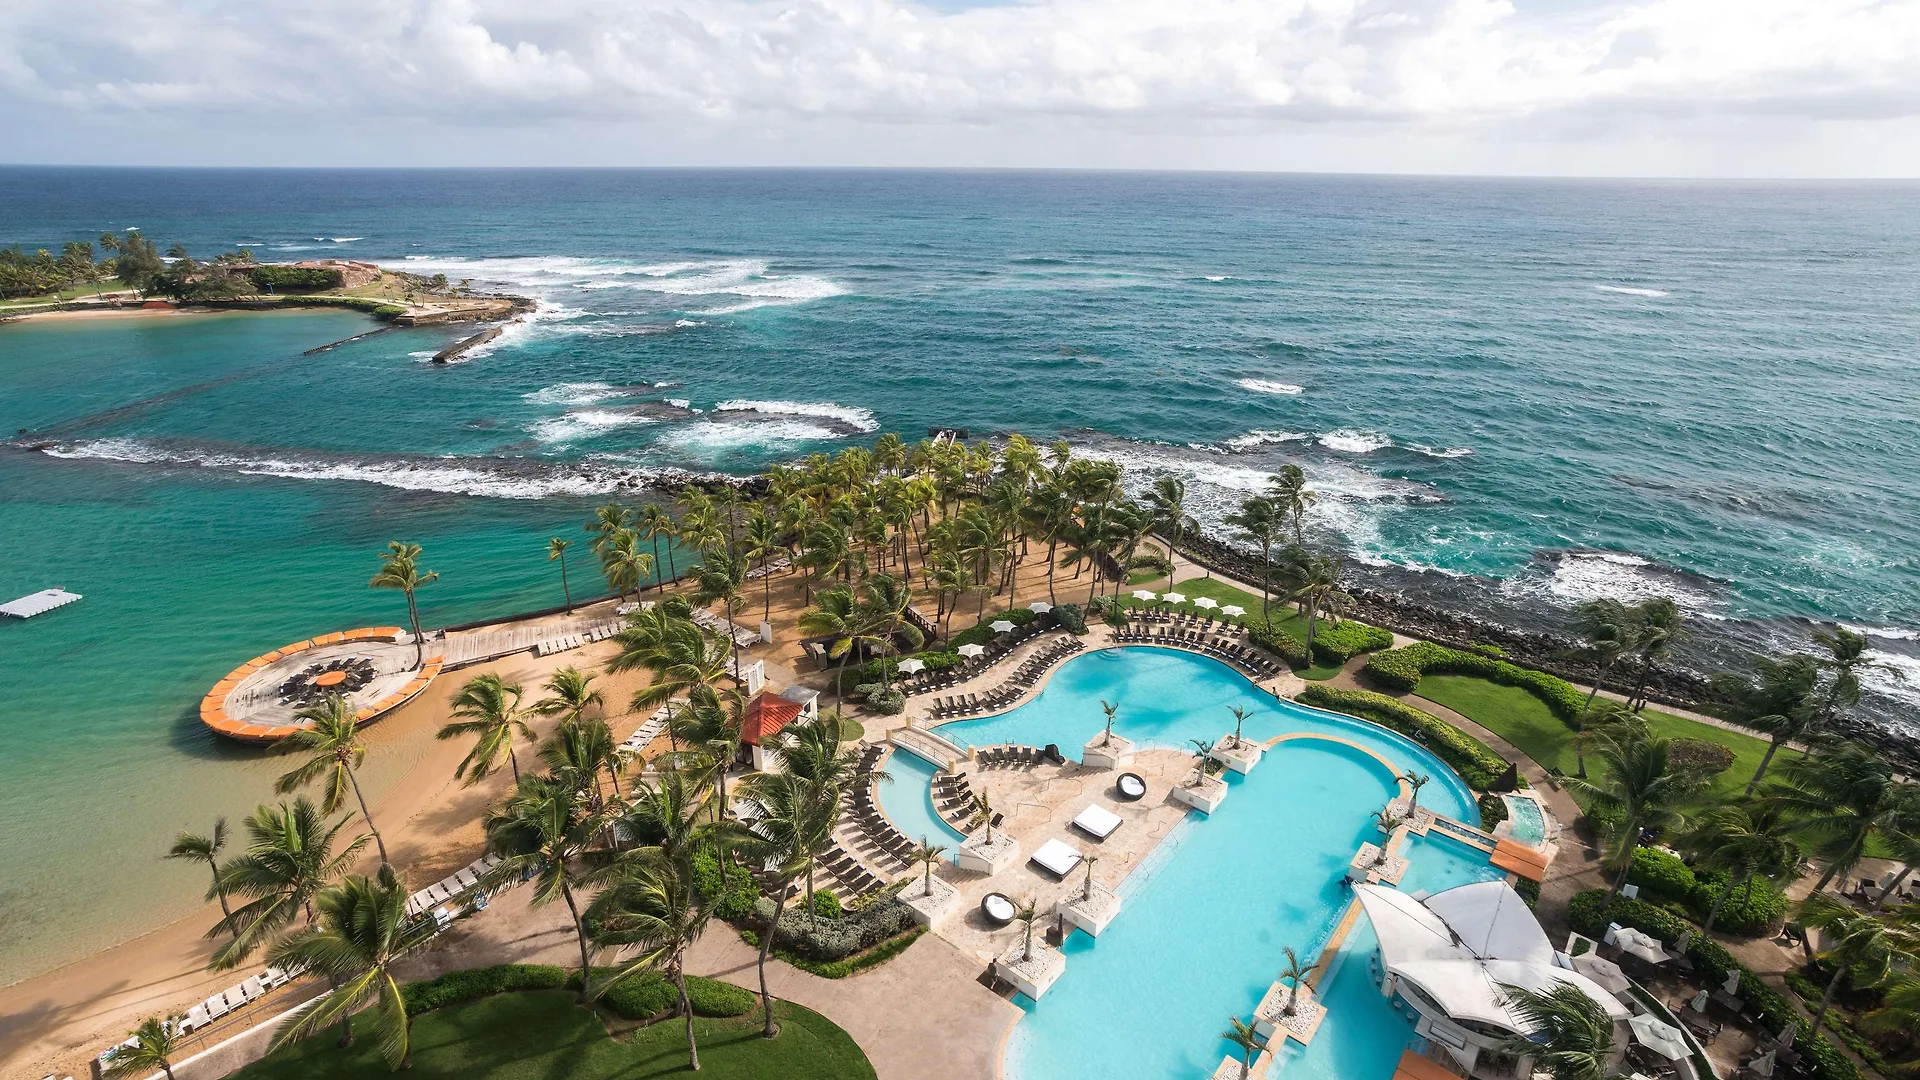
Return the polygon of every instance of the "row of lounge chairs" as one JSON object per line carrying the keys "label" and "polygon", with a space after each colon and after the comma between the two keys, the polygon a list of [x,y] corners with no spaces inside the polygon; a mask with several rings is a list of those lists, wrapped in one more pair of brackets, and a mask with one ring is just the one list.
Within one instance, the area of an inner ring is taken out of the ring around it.
{"label": "row of lounge chairs", "polygon": [[1044,748],[1012,744],[992,746],[976,750],[974,760],[981,768],[1006,768],[1029,767],[1045,764],[1062,765],[1067,760],[1053,743]]}
{"label": "row of lounge chairs", "polygon": [[963,819],[970,818],[976,803],[976,796],[965,776],[947,772],[943,772],[936,775],[933,781],[932,796],[936,809],[942,817],[950,821],[957,817]]}
{"label": "row of lounge chairs", "polygon": [[855,788],[849,796],[849,809],[864,839],[872,846],[903,866],[911,865],[918,846],[916,842],[902,834],[880,811],[873,798],[872,785],[866,784]]}
{"label": "row of lounge chairs", "polygon": [[1188,612],[1165,609],[1133,608],[1124,610],[1129,621],[1155,623],[1204,629],[1211,632],[1232,633],[1242,629],[1242,624],[1234,620],[1223,618],[1217,619]]}
{"label": "row of lounge chairs", "polygon": [[595,624],[583,631],[563,634],[536,642],[534,646],[535,655],[543,657],[574,649],[584,645],[610,639],[626,627],[626,619],[614,619]]}
{"label": "row of lounge chairs", "polygon": [[618,753],[628,755],[640,755],[666,728],[672,705],[663,705],[634,731],[618,748]]}
{"label": "row of lounge chairs", "polygon": [[[692,621],[707,631],[725,637],[729,635],[729,622],[705,608],[695,607],[691,613]],[[736,622],[732,624],[731,637],[734,644],[743,648],[754,644],[760,640],[758,628],[749,628]]]}
{"label": "row of lounge chairs", "polygon": [[1004,684],[984,694],[968,694],[936,699],[930,712],[930,718],[938,720],[989,713],[1006,707],[1016,701],[1042,677],[1047,670],[1061,659],[1084,648],[1084,644],[1077,638],[1069,637],[1026,660]]}
{"label": "row of lounge chairs", "polygon": [[462,869],[434,884],[411,895],[406,906],[406,914],[410,917],[418,917],[447,902],[464,896],[479,889],[484,876],[502,861],[500,855],[488,853]]}
{"label": "row of lounge chairs", "polygon": [[1287,670],[1250,647],[1214,638],[1198,629],[1149,627],[1116,630],[1112,640],[1122,643],[1140,643],[1172,647],[1195,651],[1223,660],[1259,677],[1272,677]]}
{"label": "row of lounge chairs", "polygon": [[868,870],[856,859],[835,843],[821,857],[820,862],[852,897],[858,897],[884,887],[886,882]]}
{"label": "row of lounge chairs", "polygon": [[927,672],[902,681],[899,686],[907,694],[927,693],[953,686],[972,678],[999,661],[1020,645],[1033,638],[1047,632],[1037,620],[1000,635],[986,646],[986,651],[958,667],[941,672]]}

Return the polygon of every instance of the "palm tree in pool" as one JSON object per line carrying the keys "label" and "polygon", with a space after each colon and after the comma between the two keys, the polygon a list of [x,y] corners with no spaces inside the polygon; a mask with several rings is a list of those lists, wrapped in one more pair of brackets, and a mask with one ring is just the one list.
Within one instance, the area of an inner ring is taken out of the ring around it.
{"label": "palm tree in pool", "polygon": [[1308,488],[1302,469],[1298,465],[1286,464],[1268,479],[1266,496],[1273,504],[1277,515],[1283,522],[1290,517],[1293,523],[1294,543],[1304,547],[1304,513],[1315,500],[1316,494]]}
{"label": "palm tree in pool", "polygon": [[1090,900],[1092,896],[1094,885],[1093,869],[1098,860],[1099,856],[1090,854],[1084,858],[1083,863],[1084,871],[1083,886],[1080,897],[1082,901]]}
{"label": "palm tree in pool", "polygon": [[1188,742],[1194,748],[1196,756],[1195,777],[1189,786],[1199,786],[1206,778],[1210,761],[1210,756],[1214,748],[1213,742],[1199,739],[1193,739]]}
{"label": "palm tree in pool", "polygon": [[442,740],[472,735],[477,737],[474,747],[456,768],[455,776],[471,786],[495,770],[503,754],[509,762],[516,784],[521,777],[513,744],[516,737],[531,742],[535,737],[520,708],[523,691],[521,684],[505,682],[498,674],[488,673],[472,677],[452,701],[452,715],[462,718],[445,724],[435,735]]}
{"label": "palm tree in pool", "polygon": [[1113,727],[1117,718],[1117,705],[1102,699],[1100,703],[1104,716],[1104,727],[1102,743],[1103,747],[1111,745]]}
{"label": "palm tree in pool", "polygon": [[1036,899],[1028,899],[1018,908],[1015,917],[1024,924],[1024,942],[1022,959],[1027,962],[1033,958],[1033,927],[1040,913]]}
{"label": "palm tree in pool", "polygon": [[246,850],[220,867],[220,885],[228,894],[248,900],[208,932],[208,936],[231,932],[234,939],[215,952],[210,968],[229,971],[262,946],[273,935],[303,916],[311,918],[310,903],[319,890],[334,881],[359,853],[368,837],[360,836],[336,851],[337,838],[350,819],[343,817],[331,822],[312,801],[302,796],[292,805],[261,806],[243,822],[250,841]]}
{"label": "palm tree in pool", "polygon": [[[759,844],[748,851],[768,868],[764,873],[771,878],[774,911],[769,926],[777,927],[795,883],[803,874],[809,874],[816,859],[831,843],[835,806],[815,797],[803,780],[782,772],[759,772],[744,781],[750,795],[764,812],[750,827]],[[775,935],[769,931],[760,937],[757,962],[763,1010],[763,1037],[772,1038],[777,1032],[765,967]]]}
{"label": "palm tree in pool", "polygon": [[1599,740],[1595,753],[1605,767],[1600,781],[1569,778],[1566,782],[1571,789],[1587,796],[1591,804],[1614,812],[1617,817],[1613,847],[1602,864],[1617,875],[1608,893],[1608,905],[1620,890],[1631,868],[1633,855],[1646,832],[1675,829],[1685,823],[1682,808],[1705,780],[1696,773],[1671,768],[1669,739],[1649,736],[1643,727],[1619,724],[1610,735]]}
{"label": "palm tree in pool", "polygon": [[1230,706],[1229,710],[1236,720],[1236,724],[1230,745],[1235,750],[1243,744],[1243,731],[1244,721],[1252,715],[1250,711],[1237,706]]}
{"label": "palm tree in pool", "polygon": [[147,1076],[158,1070],[170,1080],[174,1080],[173,1060],[183,1054],[185,1038],[179,1031],[179,1016],[169,1016],[165,1018],[148,1018],[132,1031],[130,1041],[110,1051],[109,1064],[99,1075],[114,1079]]}
{"label": "palm tree in pool", "polygon": [[1224,517],[1224,523],[1236,529],[1239,536],[1260,545],[1262,556],[1262,573],[1261,577],[1262,599],[1262,622],[1269,620],[1269,608],[1272,546],[1280,533],[1280,518],[1272,501],[1264,497],[1254,496],[1242,502],[1239,511]]}
{"label": "palm tree in pool", "polygon": [[303,968],[327,976],[336,989],[285,1020],[275,1033],[269,1052],[339,1023],[343,1048],[353,1042],[352,1016],[363,1008],[369,1010],[383,1059],[393,1071],[408,1068],[411,1060],[410,1021],[406,1001],[392,967],[405,951],[408,893],[391,866],[383,866],[374,878],[354,876],[321,892],[314,901],[318,916],[315,925],[287,937],[270,952],[270,962],[285,969]]}
{"label": "palm tree in pool", "polygon": [[206,899],[217,899],[223,913],[223,921],[231,921],[231,913],[226,894],[220,883],[218,857],[225,846],[227,837],[227,819],[223,816],[217,818],[211,834],[201,835],[183,831],[178,834],[165,857],[171,859],[183,859],[205,862],[210,870],[211,882]]}
{"label": "palm tree in pool", "polygon": [[382,567],[369,581],[371,588],[397,590],[403,592],[407,605],[410,626],[416,645],[416,668],[424,668],[424,640],[420,624],[416,595],[418,589],[437,580],[437,571],[421,571],[418,563],[423,549],[416,543],[392,541],[381,555]]}
{"label": "palm tree in pool", "polygon": [[1240,1049],[1242,1056],[1238,1080],[1246,1080],[1250,1077],[1254,1058],[1266,1048],[1266,1043],[1260,1036],[1254,1025],[1237,1017],[1230,1017],[1230,1028],[1220,1036],[1233,1043]]}
{"label": "palm tree in pool", "polygon": [[580,1001],[584,1004],[595,997],[588,925],[577,891],[588,886],[592,878],[581,861],[607,824],[605,817],[584,812],[577,791],[563,783],[540,776],[529,776],[520,781],[514,794],[486,816],[484,824],[490,850],[502,858],[483,880],[487,885],[507,883],[530,875],[533,881],[532,906],[543,906],[559,898],[567,905],[579,947],[581,966]]}
{"label": "palm tree in pool", "polygon": [[933,845],[927,837],[923,835],[920,844],[911,852],[913,861],[920,863],[923,869],[923,897],[931,897],[931,873],[935,864],[946,850],[945,845]]}
{"label": "palm tree in pool", "polygon": [[667,538],[666,555],[670,570],[667,576],[656,581],[657,587],[663,589],[665,580],[678,577],[672,545],[676,535],[676,526],[671,514],[658,505],[649,503],[642,507],[637,523],[637,530],[653,544],[656,567],[659,559],[661,537]]}
{"label": "palm tree in pool", "polygon": [[1415,773],[1411,772],[1395,777],[1399,782],[1408,785],[1410,794],[1407,820],[1414,821],[1417,817],[1419,795],[1422,788],[1431,782],[1432,778],[1428,775]]}
{"label": "palm tree in pool", "polygon": [[1296,1014],[1299,989],[1304,976],[1311,972],[1311,967],[1303,964],[1291,946],[1285,946],[1282,951],[1287,963],[1279,972],[1279,981],[1289,983],[1289,994],[1282,1008],[1281,1016],[1290,1017]]}
{"label": "palm tree in pool", "polygon": [[1613,1022],[1600,1005],[1579,988],[1569,983],[1558,983],[1549,991],[1538,991],[1511,985],[1501,985],[1501,995],[1506,1005],[1528,1026],[1527,1034],[1510,1040],[1501,1049],[1505,1054],[1532,1059],[1537,1070],[1543,1069],[1556,1080],[1603,1080],[1615,1074],[1610,1070],[1615,1051]]}
{"label": "palm tree in pool", "polygon": [[566,561],[566,551],[575,542],[554,536],[548,540],[547,550],[549,562],[559,560],[563,587],[563,596],[567,613],[572,614],[572,608]]}
{"label": "palm tree in pool", "polygon": [[307,761],[278,778],[275,791],[285,795],[318,779],[325,783],[321,811],[329,816],[338,810],[350,789],[378,848],[382,864],[389,864],[388,854],[356,778],[368,748],[359,735],[357,710],[341,695],[329,692],[321,703],[299,710],[295,715],[309,725],[281,739],[278,745],[286,751],[311,753]]}
{"label": "palm tree in pool", "polygon": [[605,947],[634,950],[629,961],[605,983],[602,992],[647,969],[662,971],[678,992],[678,1009],[684,1020],[690,1070],[700,1069],[693,1014],[686,983],[686,954],[705,930],[712,912],[690,883],[689,876],[676,866],[654,863],[631,863],[595,900],[590,912],[598,943]]}

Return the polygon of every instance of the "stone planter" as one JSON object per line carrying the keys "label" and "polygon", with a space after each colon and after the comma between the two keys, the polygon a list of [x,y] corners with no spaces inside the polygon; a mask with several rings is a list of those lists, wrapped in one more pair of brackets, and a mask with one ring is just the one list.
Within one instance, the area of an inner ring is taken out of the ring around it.
{"label": "stone planter", "polygon": [[1086,767],[1100,769],[1120,769],[1132,764],[1135,756],[1135,747],[1130,741],[1116,735],[1103,747],[1103,737],[1097,736],[1085,745],[1081,761]]}
{"label": "stone planter", "polygon": [[1169,797],[1210,815],[1223,803],[1228,791],[1228,784],[1218,777],[1208,776],[1198,784],[1184,783],[1171,790]]}
{"label": "stone planter", "polygon": [[1097,937],[1121,911],[1121,901],[1119,895],[1095,881],[1089,895],[1083,897],[1084,888],[1071,890],[1056,903],[1055,912],[1067,925]]}
{"label": "stone planter", "polygon": [[1019,845],[1012,837],[1003,832],[996,832],[991,843],[987,842],[984,831],[980,836],[971,838],[960,845],[956,852],[956,864],[960,869],[976,873],[991,875],[999,873],[1017,864],[1020,857]]}
{"label": "stone planter", "polygon": [[1264,748],[1256,744],[1243,740],[1236,745],[1228,745],[1232,736],[1227,736],[1216,743],[1214,748],[1210,753],[1210,758],[1235,772],[1243,775],[1249,773],[1261,759],[1264,753]]}
{"label": "stone planter", "polygon": [[920,925],[930,927],[934,921],[951,910],[960,893],[957,887],[936,875],[931,878],[931,891],[925,889],[927,879],[924,873],[915,876],[907,886],[898,894],[898,898],[913,911],[913,916]]}
{"label": "stone planter", "polygon": [[1359,882],[1398,884],[1408,868],[1408,859],[1393,854],[1381,860],[1381,847],[1372,843],[1364,843],[1351,862],[1347,874],[1349,880]]}
{"label": "stone planter", "polygon": [[1036,939],[1029,958],[1026,954],[1024,929],[1021,937],[996,959],[993,965],[994,974],[1012,985],[1021,993],[1034,1000],[1040,999],[1065,971],[1066,957],[1060,951]]}
{"label": "stone planter", "polygon": [[1275,981],[1256,1009],[1254,1023],[1256,1029],[1270,1044],[1277,1038],[1291,1038],[1304,1044],[1310,1042],[1328,1011],[1326,1007],[1318,1002],[1313,987],[1303,983],[1298,989],[1293,1015],[1283,1015],[1286,1003],[1293,987],[1282,981]]}

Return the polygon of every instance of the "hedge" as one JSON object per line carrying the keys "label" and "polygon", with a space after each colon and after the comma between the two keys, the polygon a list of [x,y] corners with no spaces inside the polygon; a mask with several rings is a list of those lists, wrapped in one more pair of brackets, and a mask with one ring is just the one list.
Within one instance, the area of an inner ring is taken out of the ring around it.
{"label": "hedge", "polygon": [[1292,667],[1299,668],[1309,666],[1311,659],[1305,645],[1286,632],[1277,628],[1271,623],[1249,625],[1248,633],[1251,643],[1278,656]]}
{"label": "hedge", "polygon": [[[662,972],[644,971],[622,980],[599,996],[598,1005],[627,1020],[643,1020],[678,1010],[678,990]],[[695,1015],[702,1017],[726,1018],[744,1016],[755,1008],[756,996],[749,991],[715,980],[691,975],[686,978],[689,1003]],[[596,979],[611,978],[620,968],[595,968]],[[567,987],[577,990],[580,983],[575,972],[567,980]]]}
{"label": "hedge", "polygon": [[1481,654],[1450,648],[1430,642],[1417,642],[1407,646],[1374,653],[1363,672],[1373,682],[1394,689],[1412,692],[1425,674],[1457,674],[1481,677],[1496,683],[1526,690],[1542,700],[1555,716],[1570,727],[1576,726],[1585,705],[1586,696],[1569,682],[1552,675]]}
{"label": "hedge", "polygon": [[341,287],[344,283],[343,274],[336,269],[267,264],[248,267],[244,272],[259,288],[317,290]]}
{"label": "hedge", "polygon": [[1315,629],[1312,653],[1314,659],[1324,664],[1343,665],[1354,656],[1364,652],[1374,652],[1391,648],[1394,636],[1387,630],[1351,620],[1346,620],[1338,623],[1319,622]]}
{"label": "hedge", "polygon": [[[916,924],[902,933],[858,954],[836,961],[816,961],[776,948],[773,953],[784,962],[816,976],[832,979],[840,979],[878,965],[898,955],[925,933],[927,928]],[[760,937],[753,930],[741,930],[741,938],[749,945],[757,949],[760,944]]]}
{"label": "hedge", "polygon": [[1489,792],[1482,792],[1477,797],[1476,802],[1480,815],[1482,829],[1491,832],[1499,822],[1507,820],[1509,814],[1505,801],[1499,795]]}
{"label": "hedge", "polygon": [[[1727,886],[1727,876],[1717,872],[1700,876],[1673,854],[1657,849],[1644,847],[1635,851],[1627,882],[1639,886],[1643,895],[1654,901],[1682,905],[1693,919],[1703,924],[1721,890]],[[1757,877],[1748,886],[1737,886],[1715,921],[1715,930],[1740,937],[1760,937],[1776,932],[1788,909],[1787,897],[1775,884]]]}
{"label": "hedge", "polygon": [[[1709,983],[1721,983],[1730,972],[1740,972],[1740,995],[1765,1032],[1778,1033],[1789,1021],[1800,1028],[1795,1044],[1816,1080],[1860,1080],[1854,1063],[1823,1036],[1808,1036],[1804,1020],[1785,997],[1736,960],[1725,948],[1705,935],[1695,933],[1686,952]],[[1665,942],[1674,942],[1688,925],[1673,913],[1646,901],[1618,897],[1607,907],[1605,889],[1596,889],[1575,894],[1568,906],[1568,919],[1571,929],[1600,941],[1609,922],[1651,933]]]}
{"label": "hedge", "polygon": [[[1894,1068],[1874,1045],[1857,1031],[1850,1019],[1837,1005],[1831,1005],[1823,1021],[1824,1026],[1841,1042],[1848,1046],[1874,1069],[1884,1074],[1892,1074]],[[1817,1007],[1824,994],[1825,986],[1816,984],[1799,971],[1789,971],[1784,974],[1784,980],[1792,990],[1808,1004],[1810,1012]]]}
{"label": "hedge", "polygon": [[[895,898],[890,897],[864,908],[846,912],[839,918],[820,918],[807,912],[801,904],[782,911],[774,945],[790,949],[794,954],[816,961],[842,960],[899,934],[914,923],[912,908]],[[756,923],[763,928],[772,922],[773,900],[762,897],[755,904]]]}
{"label": "hedge", "polygon": [[1713,741],[1688,737],[1678,737],[1670,740],[1670,767],[1691,769],[1708,776],[1717,775],[1728,770],[1736,759],[1735,751],[1731,748]]}
{"label": "hedge", "polygon": [[714,902],[714,913],[724,920],[740,920],[752,914],[759,891],[750,871],[741,865],[731,864],[727,867],[726,884],[723,892],[718,860],[712,850],[702,850],[695,853],[691,860],[692,884],[697,894]]}
{"label": "hedge", "polygon": [[1426,745],[1475,790],[1485,790],[1505,773],[1508,763],[1484,744],[1437,717],[1382,694],[1310,684],[1295,697],[1302,703],[1352,715],[1389,727]]}
{"label": "hedge", "polygon": [[1088,629],[1084,614],[1078,605],[1069,603],[1055,606],[1051,613],[1056,624],[1065,631],[1076,636],[1086,636]]}
{"label": "hedge", "polygon": [[407,1014],[411,1016],[501,993],[561,989],[569,983],[569,972],[557,966],[539,965],[502,965],[449,972],[434,979],[404,985],[401,991]]}

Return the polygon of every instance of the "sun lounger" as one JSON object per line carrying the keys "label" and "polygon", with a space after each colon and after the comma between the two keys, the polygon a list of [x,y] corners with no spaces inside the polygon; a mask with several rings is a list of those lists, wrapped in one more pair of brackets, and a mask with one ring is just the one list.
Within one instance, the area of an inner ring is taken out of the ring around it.
{"label": "sun lounger", "polygon": [[249,1002],[264,995],[268,991],[262,979],[256,976],[243,981],[239,988],[243,999]]}
{"label": "sun lounger", "polygon": [[207,1006],[203,1003],[192,1007],[188,1012],[183,1022],[183,1028],[188,1031],[197,1030],[206,1026],[212,1021],[212,1017]]}
{"label": "sun lounger", "polygon": [[1082,860],[1084,856],[1075,848],[1058,839],[1048,841],[1032,854],[1029,860],[1059,877],[1065,878]]}
{"label": "sun lounger", "polygon": [[1071,825],[1098,839],[1104,839],[1112,834],[1123,822],[1122,818],[1096,803],[1088,806],[1072,820]]}

